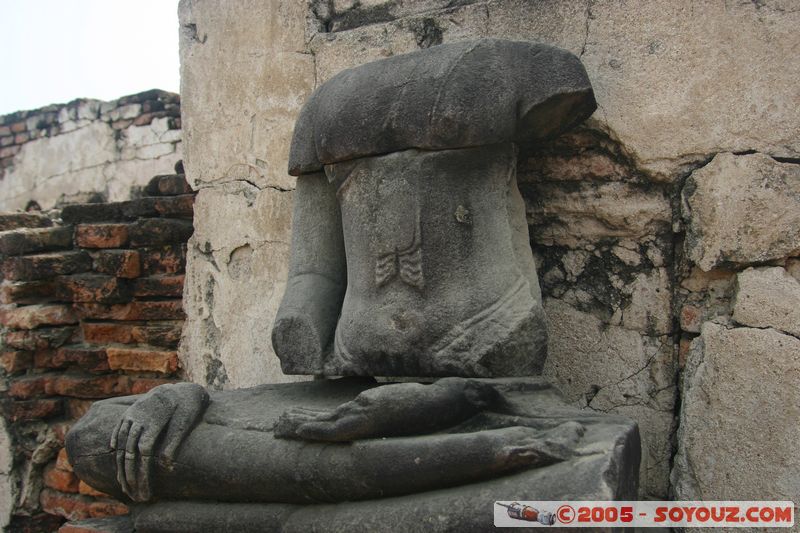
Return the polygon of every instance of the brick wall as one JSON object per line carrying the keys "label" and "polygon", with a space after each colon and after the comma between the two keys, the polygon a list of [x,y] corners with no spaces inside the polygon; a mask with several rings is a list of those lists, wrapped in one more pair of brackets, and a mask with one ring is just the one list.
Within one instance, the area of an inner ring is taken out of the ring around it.
{"label": "brick wall", "polygon": [[90,99],[80,99],[64,104],[56,104],[33,110],[19,111],[0,117],[0,210],[24,209],[33,202],[45,210],[73,203],[92,201],[122,201],[136,197],[151,176],[173,166],[181,157],[180,97],[176,94],[155,89],[106,102]]}
{"label": "brick wall", "polygon": [[54,217],[31,213],[0,214],[0,249],[3,281],[0,287],[0,323],[3,329],[2,368],[5,372],[0,401],[7,428],[13,467],[8,475],[13,511],[10,531],[49,531],[65,520],[127,513],[127,508],[79,481],[71,470],[62,446],[65,433],[96,399],[143,393],[157,385],[178,380],[180,370],[176,351],[183,324],[182,294],[187,240],[192,233],[193,195],[182,174],[154,177],[146,187],[146,197],[124,202],[68,205]]}

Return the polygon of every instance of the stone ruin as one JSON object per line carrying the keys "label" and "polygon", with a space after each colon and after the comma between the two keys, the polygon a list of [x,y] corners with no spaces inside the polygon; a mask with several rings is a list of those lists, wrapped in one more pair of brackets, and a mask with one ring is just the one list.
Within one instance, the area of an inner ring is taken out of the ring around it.
{"label": "stone ruin", "polygon": [[[142,532],[244,530],[279,531],[376,531],[391,523],[407,531],[485,531],[493,528],[492,502],[502,493],[524,500],[624,500],[636,498],[640,457],[639,429],[631,419],[572,408],[540,374],[546,354],[546,335],[539,287],[515,175],[517,152],[578,125],[596,109],[593,92],[584,68],[573,54],[542,44],[484,38],[390,58],[340,73],[312,94],[297,120],[288,171],[298,176],[290,279],[273,331],[273,343],[285,371],[326,377],[312,382],[264,386],[211,394],[198,384],[161,385],[145,395],[98,401],[67,435],[68,456],[78,477],[104,492],[133,503],[129,528]],[[455,518],[436,522],[442,508],[460,508]],[[412,379],[407,382],[380,384],[375,377]]]}

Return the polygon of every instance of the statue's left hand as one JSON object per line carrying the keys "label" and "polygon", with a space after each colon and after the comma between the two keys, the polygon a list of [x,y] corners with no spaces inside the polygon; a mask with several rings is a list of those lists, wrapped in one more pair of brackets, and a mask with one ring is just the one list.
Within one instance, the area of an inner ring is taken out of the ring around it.
{"label": "statue's left hand", "polygon": [[155,388],[140,398],[126,410],[119,424],[112,435],[110,445],[116,451],[117,479],[122,491],[135,501],[147,501],[152,497],[151,480],[155,460],[159,459],[167,469],[174,459],[178,447],[191,430],[207,406],[209,397],[204,388],[199,385],[191,383],[166,384]]}

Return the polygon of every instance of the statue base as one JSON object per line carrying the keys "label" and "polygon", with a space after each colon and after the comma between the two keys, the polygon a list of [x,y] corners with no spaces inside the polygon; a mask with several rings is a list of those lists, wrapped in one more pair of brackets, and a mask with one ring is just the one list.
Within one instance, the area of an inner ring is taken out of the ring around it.
{"label": "statue base", "polygon": [[[584,411],[566,404],[558,391],[540,378],[446,379],[429,386],[413,383],[378,385],[373,380],[347,379],[261,386],[250,389],[212,393],[207,407],[181,444],[173,461],[160,458],[149,464],[148,502],[133,503],[129,524],[138,532],[209,532],[216,531],[335,532],[416,531],[461,532],[493,530],[495,501],[592,500],[636,500],[641,446],[636,424],[627,418]],[[138,397],[99,401],[68,435],[67,449],[77,475],[94,487],[131,502],[117,475],[124,461],[109,439]],[[479,407],[471,410],[460,403],[461,396]],[[416,397],[417,412],[408,412]],[[418,434],[426,423],[427,433]]]}

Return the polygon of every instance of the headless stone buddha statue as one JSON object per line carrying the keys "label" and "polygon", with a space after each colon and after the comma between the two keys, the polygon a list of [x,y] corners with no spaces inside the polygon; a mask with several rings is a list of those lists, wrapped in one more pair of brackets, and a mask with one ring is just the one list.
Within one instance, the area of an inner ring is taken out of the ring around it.
{"label": "headless stone buddha statue", "polygon": [[[546,332],[538,281],[529,242],[524,203],[516,184],[517,153],[583,122],[596,108],[591,85],[579,60],[568,52],[542,44],[486,39],[439,46],[342,71],[314,92],[297,118],[288,171],[297,176],[289,282],[273,328],[273,344],[286,374],[313,374],[326,379],[211,393],[191,383],[160,386],[147,394],[97,402],[68,435],[66,447],[76,473],[93,487],[131,502],[135,531],[485,531],[492,528],[493,500],[632,499],[636,494],[639,458],[638,429],[626,418],[581,411],[565,404],[558,391],[539,377],[546,354]],[[404,383],[379,384],[374,378],[406,378]],[[455,506],[459,513],[444,515],[442,510]]]}

